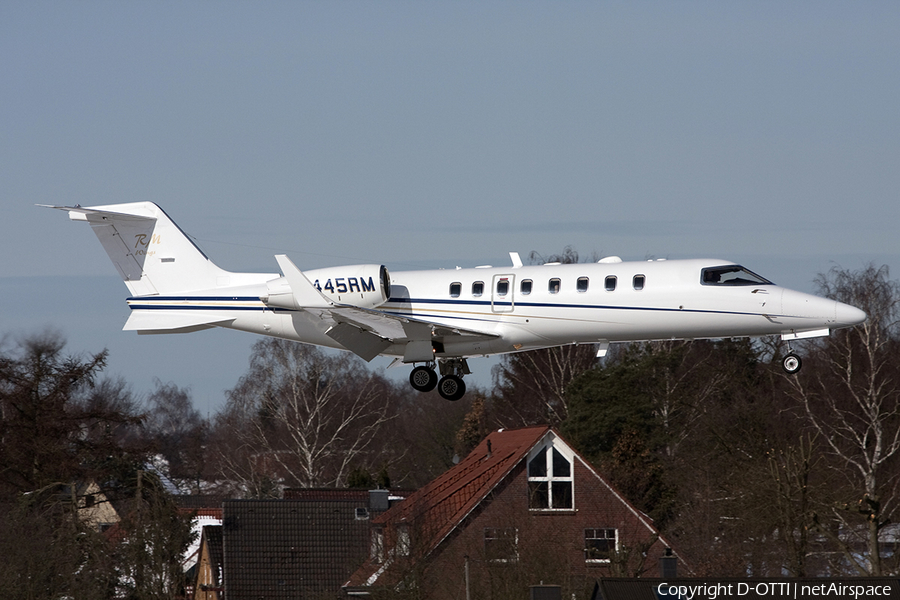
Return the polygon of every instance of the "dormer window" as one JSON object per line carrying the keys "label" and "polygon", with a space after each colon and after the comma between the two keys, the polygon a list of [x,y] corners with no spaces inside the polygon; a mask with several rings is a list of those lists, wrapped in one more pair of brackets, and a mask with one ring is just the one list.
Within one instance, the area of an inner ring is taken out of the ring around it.
{"label": "dormer window", "polygon": [[384,552],[384,527],[376,526],[371,529],[370,548],[370,560],[374,563],[379,564],[383,562],[385,557]]}
{"label": "dormer window", "polygon": [[397,553],[401,556],[409,556],[411,544],[410,536],[408,524],[403,523],[397,526]]}
{"label": "dormer window", "polygon": [[533,510],[571,510],[573,506],[573,485],[574,481],[572,456],[568,456],[550,441],[531,452],[527,467],[527,474],[529,493],[529,508]]}

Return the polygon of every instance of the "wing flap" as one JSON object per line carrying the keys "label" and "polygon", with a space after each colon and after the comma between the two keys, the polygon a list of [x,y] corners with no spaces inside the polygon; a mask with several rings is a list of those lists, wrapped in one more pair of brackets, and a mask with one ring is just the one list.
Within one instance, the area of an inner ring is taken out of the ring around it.
{"label": "wing flap", "polygon": [[325,333],[343,346],[368,362],[380,354],[390,346],[392,342],[357,326],[347,323],[338,323]]}
{"label": "wing flap", "polygon": [[451,327],[435,322],[378,310],[344,305],[339,305],[327,311],[336,322],[347,322],[370,331],[380,336],[395,342],[431,340],[438,341],[446,341],[456,338],[465,338],[470,341],[496,339],[498,335],[492,333],[470,329]]}

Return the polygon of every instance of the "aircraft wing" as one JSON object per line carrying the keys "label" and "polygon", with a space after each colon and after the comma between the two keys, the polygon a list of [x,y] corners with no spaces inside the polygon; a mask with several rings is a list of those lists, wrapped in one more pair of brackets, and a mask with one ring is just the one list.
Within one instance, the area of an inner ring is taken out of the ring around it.
{"label": "aircraft wing", "polygon": [[374,358],[393,345],[405,345],[404,362],[427,362],[433,360],[433,343],[442,344],[465,338],[469,341],[498,338],[497,334],[470,329],[451,327],[427,320],[380,310],[335,303],[319,292],[299,269],[284,255],[277,255],[276,259],[291,289],[297,308],[317,314],[322,319],[334,324],[324,333],[349,350],[368,361]]}
{"label": "aircraft wing", "polygon": [[406,344],[406,350],[404,358],[405,362],[426,362],[434,359],[432,349],[434,343],[443,344],[464,339],[468,341],[493,339],[499,336],[495,334],[469,329],[457,328],[426,320],[379,310],[343,305],[337,305],[326,311],[335,324],[325,334],[366,360],[370,360],[394,344]]}

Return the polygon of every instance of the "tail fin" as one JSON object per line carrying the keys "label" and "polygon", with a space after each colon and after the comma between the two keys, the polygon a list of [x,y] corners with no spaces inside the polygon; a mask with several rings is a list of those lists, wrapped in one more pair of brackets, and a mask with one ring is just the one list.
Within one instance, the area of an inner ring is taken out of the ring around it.
{"label": "tail fin", "polygon": [[88,221],[133,296],[164,295],[216,288],[235,284],[230,273],[216,266],[157,205],[151,202],[134,203],[89,207],[51,206],[57,209],[68,211],[71,220]]}

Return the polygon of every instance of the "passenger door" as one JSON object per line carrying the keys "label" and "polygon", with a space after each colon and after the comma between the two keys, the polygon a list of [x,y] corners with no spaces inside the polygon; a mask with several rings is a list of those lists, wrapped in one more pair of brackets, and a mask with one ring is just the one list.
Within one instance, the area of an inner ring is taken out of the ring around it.
{"label": "passenger door", "polygon": [[505,274],[501,275],[494,275],[492,285],[492,311],[495,313],[510,313],[514,311],[514,280],[515,276],[510,274]]}

